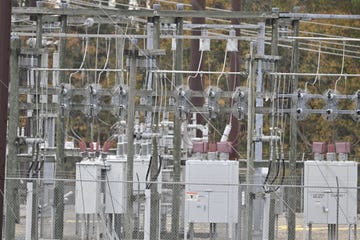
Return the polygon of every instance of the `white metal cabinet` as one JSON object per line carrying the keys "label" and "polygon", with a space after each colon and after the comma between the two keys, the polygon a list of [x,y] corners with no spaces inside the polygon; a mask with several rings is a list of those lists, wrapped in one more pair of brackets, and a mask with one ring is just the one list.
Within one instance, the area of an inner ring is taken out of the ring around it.
{"label": "white metal cabinet", "polygon": [[343,162],[327,161],[306,161],[304,167],[304,212],[306,223],[335,224],[337,221],[337,178],[339,185],[339,218],[338,220],[339,224],[352,224],[356,223],[357,203],[357,163],[348,161]]}
{"label": "white metal cabinet", "polygon": [[186,195],[185,202],[185,218],[186,222],[221,223],[236,223],[238,216],[238,162],[234,161],[216,161],[188,160],[186,164],[186,171],[185,178],[186,184],[185,191]]}

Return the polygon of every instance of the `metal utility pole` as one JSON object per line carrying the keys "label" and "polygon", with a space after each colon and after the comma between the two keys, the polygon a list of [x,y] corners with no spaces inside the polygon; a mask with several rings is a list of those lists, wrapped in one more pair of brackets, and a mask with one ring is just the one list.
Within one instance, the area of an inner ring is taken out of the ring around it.
{"label": "metal utility pole", "polygon": [[[9,110],[8,135],[8,152],[6,162],[6,176],[12,178],[16,177],[18,162],[17,154],[18,150],[17,141],[17,137],[19,118],[19,103],[18,99],[19,89],[19,68],[18,61],[20,53],[20,38],[16,38],[11,41],[10,72],[10,79],[9,102],[10,105]],[[6,194],[5,192],[6,200],[5,229],[5,239],[15,239],[15,225],[19,220],[19,213],[18,190],[18,181],[14,179],[10,180],[7,180],[6,185]]]}
{"label": "metal utility pole", "polygon": [[[150,239],[159,239],[160,236],[159,229],[160,213],[159,215],[160,203],[160,195],[158,191],[158,184],[154,182],[151,186],[151,216],[150,235]],[[152,139],[152,148],[153,150],[151,168],[151,181],[158,181],[159,169],[159,165],[158,140],[158,136],[154,135]],[[154,29],[153,34],[153,49],[160,49],[160,17],[156,16],[153,19]],[[154,115],[152,124],[153,128],[153,133],[158,134],[159,132],[159,109],[154,109]],[[155,73],[154,78],[153,85],[153,89],[157,88],[159,84],[155,84],[159,81],[158,73]],[[159,59],[160,58],[156,57],[156,63],[159,64]]]}
{"label": "metal utility pole", "polygon": [[[256,62],[257,62],[256,69],[256,95],[262,94],[263,90],[263,69],[262,58],[265,53],[265,24],[262,22],[258,24],[259,28],[257,46],[256,45],[257,52],[256,52],[259,57]],[[254,236],[261,235],[261,217],[262,211],[264,204],[263,199],[259,198],[254,199],[253,218],[254,216],[253,222],[254,228],[253,232]],[[257,137],[263,134],[263,113],[255,113],[255,134]],[[263,161],[263,145],[261,141],[254,142],[255,150],[254,157],[256,161]],[[254,183],[259,185],[263,183],[263,178],[264,174],[262,168],[257,168],[255,171]],[[256,97],[256,108],[263,108],[263,97]],[[260,190],[259,186],[255,187],[256,192]]]}
{"label": "metal utility pole", "polygon": [[[35,169],[31,169],[32,173],[31,172],[32,179],[34,174],[34,180],[28,185],[32,192],[31,204],[27,202],[32,208],[32,217],[28,221],[31,226],[31,238],[37,239],[38,235],[38,208],[39,204],[38,200],[38,190],[40,186],[38,182],[35,178],[39,178],[38,177],[39,172]],[[40,65],[42,57],[40,50],[42,50],[42,30],[43,32],[42,23],[42,15],[39,14],[35,17],[36,21],[36,37],[35,52],[37,60],[37,66],[42,66]],[[40,137],[40,131],[41,131],[39,122],[41,121],[40,116],[40,109],[35,109],[37,110],[33,110],[32,124],[33,128],[31,129],[32,133],[32,137],[33,136],[37,138]],[[39,143],[36,143],[33,148],[35,158],[32,161],[36,167],[38,163],[38,151],[37,153]],[[41,82],[40,78],[42,73],[38,72],[34,74],[34,81],[36,87]],[[34,98],[34,100],[38,104],[40,97],[37,93]],[[41,7],[42,2],[38,1],[37,3],[37,7]]]}
{"label": "metal utility pole", "polygon": [[[239,132],[240,130],[240,124],[236,116],[231,115],[231,130],[229,134],[229,138],[228,140],[233,143],[232,144],[233,148],[230,154],[230,159],[234,159],[238,158],[238,153],[237,155],[236,149],[238,145],[238,140],[237,142]],[[240,52],[238,51],[236,52],[231,52],[230,55],[230,72],[236,72],[240,71]],[[232,73],[229,77],[229,90],[233,92],[236,88],[236,87],[240,86],[240,76],[238,75],[232,75]],[[240,11],[241,9],[241,0],[233,0],[231,1],[232,5],[232,11]],[[240,20],[238,19],[233,18],[232,20],[231,18],[231,24],[241,24]],[[236,29],[235,32],[236,32],[235,36],[240,36],[240,29]],[[240,46],[240,42],[239,40],[238,46]]]}
{"label": "metal utility pole", "polygon": [[252,240],[253,224],[253,203],[254,197],[253,188],[252,184],[254,183],[254,142],[252,141],[255,122],[255,102],[256,72],[255,70],[256,66],[256,62],[254,58],[255,54],[254,52],[255,47],[253,41],[250,45],[249,77],[248,94],[248,106],[247,137],[247,162],[246,181],[247,185],[246,194],[246,210],[245,229],[244,233],[245,233],[244,239]]}
{"label": "metal utility pole", "polygon": [[[179,108],[179,102],[180,101],[176,100],[176,109],[174,113],[174,121],[173,156],[173,180],[175,184],[173,185],[172,198],[172,222],[171,229],[172,235],[171,239],[178,240],[179,238],[180,213],[181,195],[181,187],[178,183],[180,182],[181,178],[181,118]],[[175,70],[181,71],[183,68],[183,40],[180,38],[176,38],[175,63]],[[176,18],[175,20],[177,25],[176,36],[183,36],[183,18]],[[183,75],[180,73],[175,73],[175,87],[179,87],[182,83]]]}
{"label": "metal utility pole", "polygon": [[[10,71],[9,67],[10,49],[11,9],[11,0],[2,0],[0,3],[0,47],[1,51],[0,64],[0,129],[0,190],[3,194],[4,190],[4,184],[6,151],[6,147],[7,141],[6,142],[7,132],[7,122],[8,100],[9,73]],[[3,216],[3,210],[4,196],[2,193],[0,196],[0,236],[2,236]]]}
{"label": "metal utility pole", "polygon": [[[295,179],[296,173],[297,149],[297,128],[296,109],[295,102],[292,101],[291,103],[290,126],[290,136],[289,171],[289,175]],[[293,186],[288,189],[288,217],[288,240],[294,240],[296,232],[295,231],[296,221],[295,217],[296,203],[296,190]],[[293,39],[292,48],[291,73],[298,73],[299,55],[298,39]],[[295,37],[299,35],[299,18],[292,21],[293,34]],[[298,76],[294,75],[291,80],[291,93],[295,92],[298,87]],[[298,8],[294,8],[294,12],[297,12]],[[293,184],[296,182],[290,182],[287,184]]]}
{"label": "metal utility pole", "polygon": [[130,54],[130,77],[128,99],[127,127],[127,191],[127,202],[124,225],[125,239],[133,240],[133,231],[134,227],[133,216],[133,203],[134,199],[133,190],[133,171],[135,150],[134,147],[134,131],[135,107],[135,103],[136,77],[136,73],[137,43],[137,39],[133,39],[130,43],[131,47]]}
{"label": "metal utility pole", "polygon": [[[274,231],[276,218],[275,213],[275,198],[276,192],[271,192],[269,193],[265,193],[264,202],[263,213],[264,211],[263,218],[263,228],[262,232],[263,232],[262,238],[265,239],[274,240],[275,238]],[[278,19],[272,19],[272,33],[271,50],[271,54],[273,58],[277,57],[278,53]],[[268,90],[275,93],[275,76],[272,76],[270,80],[269,88]],[[270,126],[274,129],[275,121],[275,113],[272,113]],[[272,67],[272,72],[276,72],[277,66],[277,62],[274,60]],[[274,147],[274,140],[270,140],[270,152]],[[276,130],[272,129],[271,132],[271,136],[274,136]],[[270,155],[269,161],[273,161],[274,159],[273,155]],[[278,13],[278,9],[273,9],[273,13]]]}
{"label": "metal utility pole", "polygon": [[[202,63],[200,63],[200,57],[201,55],[199,51],[199,39],[191,39],[191,49],[190,70],[193,71],[202,70]],[[191,90],[200,91],[204,90],[202,80],[200,75],[197,76],[192,78],[191,77],[189,82],[189,86]],[[206,0],[192,0],[192,10],[205,10]],[[204,102],[204,97],[191,97],[191,101],[194,106],[203,106]],[[205,24],[205,18],[192,17],[192,24]],[[192,33],[193,36],[200,36],[201,34],[200,29],[193,28]],[[197,114],[197,123],[200,123],[204,120],[200,114]],[[201,138],[201,132],[197,130],[196,136]],[[199,64],[201,65],[199,69]]]}
{"label": "metal utility pole", "polygon": [[[53,237],[56,239],[63,239],[64,209],[64,183],[60,180],[55,181],[54,196],[54,206],[55,212],[54,214],[55,218],[53,232]],[[64,176],[64,168],[65,156],[64,152],[65,138],[65,131],[64,116],[62,112],[63,111],[59,111],[56,122],[56,165],[55,169],[56,173],[56,179],[62,179]],[[59,69],[66,67],[65,66],[66,38],[59,38]],[[67,28],[67,16],[61,16],[61,32],[66,34]],[[59,84],[65,83],[65,72],[60,70],[59,75]]]}

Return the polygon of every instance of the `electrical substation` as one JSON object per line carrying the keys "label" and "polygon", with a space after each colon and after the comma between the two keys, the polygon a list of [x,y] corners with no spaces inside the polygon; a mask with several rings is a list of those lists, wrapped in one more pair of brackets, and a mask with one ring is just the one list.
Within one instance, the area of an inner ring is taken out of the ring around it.
{"label": "electrical substation", "polygon": [[[12,7],[9,60],[10,66],[9,79],[1,82],[8,93],[7,128],[6,157],[4,200],[3,239],[43,240],[48,239],[94,239],[99,240],[142,239],[146,240],[169,239],[244,239],[248,240],[301,239],[327,240],[357,239],[359,146],[352,142],[353,132],[337,133],[345,121],[355,129],[360,120],[359,51],[359,15],[304,13],[297,6],[287,13],[276,7],[260,12],[243,11],[233,0],[232,10],[207,7],[205,0],[192,0],[192,4],[163,0],[141,6],[140,1],[97,0],[31,1]],[[310,32],[308,25],[326,28],[345,29],[340,35]],[[332,56],[337,59],[335,66],[326,65]],[[303,72],[305,64],[312,65],[313,72]],[[311,54],[311,59],[304,57],[303,53]]]}

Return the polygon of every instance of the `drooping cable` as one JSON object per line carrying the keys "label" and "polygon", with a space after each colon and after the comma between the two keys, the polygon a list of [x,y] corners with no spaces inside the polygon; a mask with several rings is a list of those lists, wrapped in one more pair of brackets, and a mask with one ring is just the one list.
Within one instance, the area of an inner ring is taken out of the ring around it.
{"label": "drooping cable", "polygon": [[[163,160],[161,155],[158,155],[159,163],[159,164],[156,174],[152,177],[150,182],[146,184],[146,189],[150,189],[151,186],[153,182],[157,181],[158,178],[161,172]],[[151,164],[149,161],[149,164],[146,176],[147,176],[146,179],[148,179],[150,170],[151,168]]]}
{"label": "drooping cable", "polygon": [[216,86],[219,87],[219,83],[221,78],[225,71],[226,64],[227,58],[227,50],[226,50],[224,55],[224,59],[222,68],[221,72],[218,77],[216,82]]}
{"label": "drooping cable", "polygon": [[108,67],[109,58],[110,54],[111,45],[111,41],[110,38],[107,42],[106,40],[107,50],[106,58],[103,69],[99,74],[97,80],[98,78],[97,83],[97,84],[101,84],[100,83],[101,76]]}
{"label": "drooping cable", "polygon": [[203,56],[204,51],[201,51],[200,56],[198,67],[196,73],[193,75],[188,76],[187,81],[187,86],[190,86],[190,79],[196,78],[199,74],[200,70],[202,64]]}
{"label": "drooping cable", "polygon": [[[95,69],[99,68],[98,67],[98,59],[99,43],[99,37],[96,37],[96,41],[95,54]],[[101,26],[100,22],[99,24],[98,22],[97,35],[99,35]],[[97,71],[94,71],[94,81],[96,84],[97,75]]]}
{"label": "drooping cable", "polygon": [[85,38],[85,44],[83,58],[80,66],[78,70],[70,74],[69,79],[69,83],[71,86],[72,82],[72,77],[75,73],[76,74],[80,72],[81,69],[82,71],[87,55],[88,47],[89,39],[87,38]]}
{"label": "drooping cable", "polygon": [[345,62],[345,40],[343,43],[343,52],[342,61],[341,70],[340,74],[341,74],[337,80],[335,82],[335,86],[334,88],[336,94],[337,89],[337,85],[339,81],[340,81],[342,77],[341,75],[343,74]]}
{"label": "drooping cable", "polygon": [[[322,43],[320,40],[319,44],[318,57],[317,61],[317,65],[316,74],[320,74],[319,73],[320,68],[321,56],[321,47]],[[321,76],[317,75],[316,76],[314,80],[313,83],[309,83],[314,86],[319,79],[320,81],[320,77]],[[305,93],[307,90],[307,86],[309,82],[307,81],[305,84]]]}

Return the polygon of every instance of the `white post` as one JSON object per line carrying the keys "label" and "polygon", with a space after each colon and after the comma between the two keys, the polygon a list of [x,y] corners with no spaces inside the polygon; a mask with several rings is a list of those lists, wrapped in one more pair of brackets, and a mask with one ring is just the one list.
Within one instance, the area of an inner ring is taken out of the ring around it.
{"label": "white post", "polygon": [[268,193],[266,193],[264,197],[264,204],[263,221],[263,231],[262,229],[263,235],[262,240],[268,240],[269,238],[269,222],[270,204],[270,194]]}
{"label": "white post", "polygon": [[151,216],[151,191],[150,189],[146,189],[145,192],[145,205],[144,222],[144,240],[150,240],[150,234]]}
{"label": "white post", "polygon": [[25,240],[31,240],[32,238],[31,234],[32,230],[32,213],[33,195],[33,182],[27,182],[27,188],[26,207],[26,219]]}

